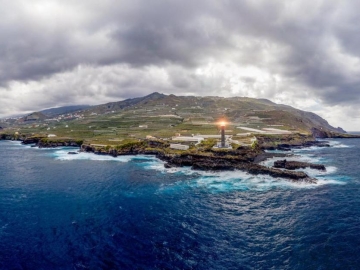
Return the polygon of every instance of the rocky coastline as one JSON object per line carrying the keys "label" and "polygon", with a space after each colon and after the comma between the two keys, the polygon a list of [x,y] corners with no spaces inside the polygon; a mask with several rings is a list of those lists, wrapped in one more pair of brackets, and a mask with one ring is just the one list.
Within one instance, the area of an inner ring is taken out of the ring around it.
{"label": "rocky coastline", "polygon": [[261,165],[256,162],[257,157],[264,154],[264,151],[259,148],[253,149],[244,147],[231,151],[215,151],[211,150],[206,152],[186,151],[182,153],[176,153],[176,154],[166,151],[168,145],[165,143],[157,141],[143,141],[136,144],[125,146],[120,149],[98,149],[94,146],[83,144],[81,147],[80,151],[102,155],[110,155],[114,157],[125,155],[153,155],[161,160],[167,162],[163,165],[167,168],[180,167],[190,167],[194,170],[213,171],[240,170],[253,175],[269,175],[273,177],[283,178],[293,182],[317,183],[317,180],[300,171],[283,170],[278,168],[271,168]]}
{"label": "rocky coastline", "polygon": [[282,168],[288,170],[292,170],[309,168],[318,170],[322,171],[326,171],[326,167],[325,166],[321,164],[317,164],[305,162],[293,161],[288,161],[285,159],[283,160],[279,160],[275,161],[273,167],[276,168]]}
{"label": "rocky coastline", "polygon": [[80,140],[65,139],[53,141],[46,138],[29,137],[31,138],[26,138],[22,140],[22,144],[27,145],[33,144],[38,147],[41,148],[48,148],[67,147],[81,147],[84,141]]}
{"label": "rocky coastline", "polygon": [[335,138],[339,139],[348,138],[360,138],[360,135],[356,135],[347,133],[342,130],[340,133],[336,132],[329,131],[313,127],[311,130],[312,135],[316,138],[323,138],[321,139],[328,138]]}
{"label": "rocky coastline", "polygon": [[286,154],[269,154],[263,150],[273,150],[275,149],[285,151],[294,148],[298,148],[314,146],[321,147],[329,147],[330,145],[326,142],[306,139],[302,142],[298,140],[287,142],[278,143],[276,147],[270,146],[268,141],[264,141],[260,138],[259,143],[254,147],[239,147],[234,150],[217,150],[209,149],[202,151],[194,149],[186,151],[169,151],[169,143],[159,140],[140,140],[135,143],[130,143],[113,148],[111,147],[97,147],[93,145],[87,144],[80,140],[76,140],[66,139],[53,141],[46,138],[27,137],[29,138],[18,138],[23,144],[27,145],[32,144],[40,148],[52,148],[68,146],[80,148],[79,152],[84,152],[93,153],[99,155],[109,155],[115,157],[123,155],[152,155],[165,162],[164,166],[167,168],[188,166],[195,170],[212,171],[237,170],[243,171],[253,175],[269,175],[273,177],[282,178],[290,181],[299,183],[303,182],[312,184],[317,183],[317,180],[311,177],[304,172],[294,170],[308,167],[321,170],[325,170],[324,165],[288,161],[280,160],[275,163],[273,167],[267,167],[258,163],[268,158],[276,156],[280,158],[286,157]]}
{"label": "rocky coastline", "polygon": [[319,141],[314,138],[316,137],[310,137],[306,135],[296,134],[298,135],[288,135],[280,137],[272,136],[264,136],[260,135],[256,137],[258,143],[263,150],[274,150],[287,151],[291,151],[291,149],[298,149],[306,147],[330,147],[329,142],[325,141]]}

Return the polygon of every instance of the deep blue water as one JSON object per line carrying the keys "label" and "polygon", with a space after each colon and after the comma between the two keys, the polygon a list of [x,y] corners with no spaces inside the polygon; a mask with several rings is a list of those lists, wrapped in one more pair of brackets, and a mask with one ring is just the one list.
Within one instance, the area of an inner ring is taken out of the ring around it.
{"label": "deep blue water", "polygon": [[43,150],[22,146],[15,142],[0,141],[0,269],[360,269],[360,139],[332,140],[333,148],[307,149],[295,152],[303,159],[326,164],[329,171],[325,174],[307,171],[320,179],[319,185],[300,185],[264,176],[254,177],[241,172],[207,173],[195,173],[188,170],[165,170],[162,163],[151,157],[122,157],[117,159],[87,154],[67,155],[67,149],[53,149]]}

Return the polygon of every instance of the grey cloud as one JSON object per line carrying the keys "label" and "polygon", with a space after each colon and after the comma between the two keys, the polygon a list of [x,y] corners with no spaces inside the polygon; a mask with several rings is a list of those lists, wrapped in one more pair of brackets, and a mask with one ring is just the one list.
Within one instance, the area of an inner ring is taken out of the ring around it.
{"label": "grey cloud", "polygon": [[[61,103],[73,103],[74,98],[93,98],[100,95],[102,101],[138,96],[154,91],[179,94],[192,93],[201,95],[214,94],[234,95],[238,93],[270,97],[285,93],[291,97],[293,89],[304,89],[326,104],[354,104],[360,101],[359,89],[360,83],[360,42],[358,26],[359,4],[349,0],[340,2],[320,0],[304,1],[251,1],[229,1],[201,0],[189,2],[177,0],[170,1],[156,0],[152,1],[138,0],[114,2],[109,0],[100,1],[55,1],[22,1],[0,2],[0,10],[5,11],[0,23],[0,91],[20,91],[10,85],[13,81],[25,84],[35,80],[49,94],[48,102],[36,104],[49,106]],[[279,87],[271,78],[267,86],[254,76],[240,74],[234,78],[243,83],[244,91],[236,92],[225,74],[214,74],[209,77],[196,74],[196,70],[205,67],[209,62],[234,64],[240,67],[255,67],[272,76],[277,76],[292,85]],[[91,66],[86,75],[76,70],[78,66]],[[65,79],[63,83],[55,82],[59,77]],[[107,74],[97,74],[93,72],[107,72]],[[61,88],[63,92],[54,93]]]}

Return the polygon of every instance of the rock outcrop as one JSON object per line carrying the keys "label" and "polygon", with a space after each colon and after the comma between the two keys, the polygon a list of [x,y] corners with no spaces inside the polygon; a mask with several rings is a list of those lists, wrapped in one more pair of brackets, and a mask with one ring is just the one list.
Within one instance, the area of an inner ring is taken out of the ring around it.
{"label": "rock outcrop", "polygon": [[26,145],[31,144],[38,144],[39,142],[42,138],[36,137],[28,137],[30,138],[25,138],[22,142],[22,144]]}
{"label": "rock outcrop", "polygon": [[[23,138],[23,144],[34,144],[41,148],[48,148],[68,146],[80,147],[80,152],[89,152],[100,155],[110,155],[114,157],[122,155],[136,155],[140,154],[149,155],[153,155],[165,162],[165,168],[188,166],[195,170],[217,171],[222,170],[240,170],[255,175],[269,175],[273,177],[281,178],[296,182],[317,183],[316,179],[309,177],[306,173],[298,171],[294,171],[294,169],[310,167],[321,170],[325,170],[325,166],[315,164],[296,162],[290,162],[282,160],[277,162],[275,168],[270,168],[256,163],[267,156],[265,152],[260,147],[240,147],[234,150],[212,150],[214,149],[202,150],[192,149],[185,151],[174,151],[169,148],[169,143],[161,140],[141,140],[114,147],[84,144],[82,141],[76,141],[69,139],[60,139],[52,140],[42,137],[31,137],[27,138]],[[294,144],[293,141],[289,144],[279,144],[280,147],[309,146],[313,145],[322,146],[328,146],[323,142],[316,142],[306,141],[302,144]],[[76,154],[76,152],[69,152],[69,154]]]}
{"label": "rock outcrop", "polygon": [[306,173],[302,172],[297,172],[277,169],[271,168],[250,162],[245,162],[236,158],[221,157],[192,155],[188,155],[180,157],[178,156],[171,158],[167,161],[166,167],[183,166],[191,166],[195,170],[215,171],[230,170],[239,170],[247,172],[254,175],[260,175],[258,174],[269,175],[275,177],[284,178],[295,182],[299,182],[316,183],[316,179],[309,177]]}
{"label": "rock outcrop", "polygon": [[38,145],[39,148],[48,148],[65,147],[80,147],[81,145],[81,143],[76,141],[69,140],[67,141],[44,141],[39,141],[37,145]]}
{"label": "rock outcrop", "polygon": [[48,148],[65,147],[63,146],[72,147],[79,147],[82,145],[83,141],[79,140],[65,139],[49,140],[48,138],[40,137],[27,137],[29,138],[25,138],[22,140],[22,144],[28,145],[29,144],[34,144],[40,148]]}
{"label": "rock outcrop", "polygon": [[[360,138],[360,135],[354,135],[346,133],[343,129],[340,128],[336,129],[340,131],[338,132],[334,132],[322,129],[323,128],[313,128],[311,129],[312,135],[316,138]],[[343,131],[345,132],[342,132]]]}
{"label": "rock outcrop", "polygon": [[320,164],[316,164],[304,162],[292,161],[287,161],[286,159],[284,160],[279,160],[274,162],[274,166],[272,167],[279,168],[283,168],[288,170],[292,170],[308,168],[324,171],[326,171],[326,167],[324,165]]}
{"label": "rock outcrop", "polygon": [[257,135],[257,140],[260,147],[265,150],[274,150],[289,151],[292,149],[297,149],[301,148],[314,146],[319,147],[330,147],[329,143],[325,141],[317,141],[314,137],[306,135],[296,134],[290,134],[292,135],[273,136],[261,135]]}
{"label": "rock outcrop", "polygon": [[[167,152],[167,144],[162,142],[141,141],[141,142],[125,145],[118,149],[97,149],[96,147],[89,145],[82,145],[81,151],[88,152],[92,152],[96,154],[107,154],[115,157],[121,155],[135,155],[139,154],[154,155],[161,160],[166,162],[164,166],[167,168],[180,167],[188,166],[195,170],[217,171],[228,170],[240,170],[255,175],[263,174],[285,179],[296,182],[316,183],[316,179],[309,177],[306,173],[302,172],[283,170],[274,168],[270,168],[254,163],[257,156],[263,152],[260,149],[256,150],[249,148],[244,148],[232,151],[220,151],[198,152],[185,151],[182,153],[175,153]],[[152,147],[157,146],[157,148]]]}

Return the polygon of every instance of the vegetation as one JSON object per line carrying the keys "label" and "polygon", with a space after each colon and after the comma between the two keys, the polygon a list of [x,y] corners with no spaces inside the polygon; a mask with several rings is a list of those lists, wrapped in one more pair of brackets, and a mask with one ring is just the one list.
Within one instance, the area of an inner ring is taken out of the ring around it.
{"label": "vegetation", "polygon": [[217,142],[217,140],[213,139],[207,139],[209,140],[204,140],[198,145],[198,149],[200,149],[204,151],[209,151],[214,147]]}
{"label": "vegetation", "polygon": [[251,149],[255,150],[259,148],[259,144],[257,140],[255,142],[254,140],[252,144],[251,145]]}
{"label": "vegetation", "polygon": [[[177,135],[188,136],[201,134],[212,135],[219,135],[219,127],[217,123],[220,119],[227,119],[226,135],[231,135],[234,141],[233,148],[246,145],[251,145],[254,135],[262,141],[268,141],[275,145],[283,140],[287,140],[286,136],[279,135],[265,136],[256,132],[248,136],[242,134],[250,132],[238,127],[242,127],[255,129],[272,128],[310,135],[313,127],[318,127],[327,134],[336,135],[339,130],[329,125],[325,120],[314,114],[301,111],[288,106],[275,104],[268,100],[234,97],[236,98],[206,97],[180,97],[173,95],[165,95],[154,93],[149,96],[84,108],[74,112],[68,108],[53,110],[51,114],[46,115],[40,112],[31,114],[18,120],[10,119],[0,124],[6,128],[1,132],[14,135],[16,131],[21,136],[34,136],[40,138],[45,142],[58,142],[70,140],[80,143],[104,145],[112,148],[131,147],[132,143],[138,143],[139,139],[143,140],[150,136],[170,142],[172,137]],[[198,145],[189,147],[193,151],[210,151],[217,141],[216,139],[207,139]],[[53,134],[57,136],[49,138],[48,134]],[[296,135],[297,140],[302,139]]]}

